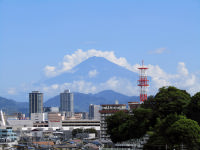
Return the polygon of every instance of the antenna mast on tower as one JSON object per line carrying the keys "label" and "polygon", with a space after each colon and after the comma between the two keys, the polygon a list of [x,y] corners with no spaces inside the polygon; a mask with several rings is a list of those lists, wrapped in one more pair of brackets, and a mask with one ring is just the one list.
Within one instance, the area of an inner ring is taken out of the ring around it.
{"label": "antenna mast on tower", "polygon": [[143,102],[147,100],[147,88],[149,85],[149,79],[148,81],[146,72],[148,68],[144,66],[144,61],[142,61],[142,66],[138,68],[140,71],[138,83],[138,85],[140,88],[140,102]]}

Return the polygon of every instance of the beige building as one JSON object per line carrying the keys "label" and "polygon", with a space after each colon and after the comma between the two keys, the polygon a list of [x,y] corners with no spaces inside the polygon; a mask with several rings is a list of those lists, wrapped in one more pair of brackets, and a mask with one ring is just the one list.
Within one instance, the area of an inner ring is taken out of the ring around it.
{"label": "beige building", "polygon": [[62,127],[62,120],[66,119],[64,117],[64,116],[61,115],[61,113],[51,112],[49,112],[48,115],[48,121],[49,127]]}

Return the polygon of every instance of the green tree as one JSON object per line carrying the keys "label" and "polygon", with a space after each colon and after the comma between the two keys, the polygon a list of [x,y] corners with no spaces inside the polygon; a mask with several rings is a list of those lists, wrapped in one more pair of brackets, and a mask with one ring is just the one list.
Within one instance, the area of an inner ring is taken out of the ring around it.
{"label": "green tree", "polygon": [[172,113],[177,113],[178,115],[181,114],[185,114],[186,112],[187,105],[188,105],[191,99],[190,94],[188,94],[185,90],[181,90],[171,86],[167,87],[164,87],[160,88],[158,93],[155,95],[154,99],[151,99],[150,102],[146,102],[149,103],[153,106],[150,107],[153,108],[154,113],[158,116],[156,117],[164,118],[168,115]]}
{"label": "green tree", "polygon": [[180,147],[182,144],[186,146],[188,149],[197,150],[200,148],[200,128],[197,122],[193,120],[185,118],[182,118],[175,122],[167,129],[168,141],[170,145],[174,146],[178,145]]}
{"label": "green tree", "polygon": [[75,129],[73,129],[72,132],[72,136],[75,137],[77,135],[75,134],[82,133],[83,133],[84,130],[79,128]]}
{"label": "green tree", "polygon": [[185,118],[185,116],[183,116],[175,114],[171,114],[166,117],[167,118],[162,119],[158,118],[156,120],[156,125],[154,127],[154,131],[153,135],[151,135],[147,143],[145,144],[144,149],[147,150],[151,149],[154,150],[166,149],[167,144],[169,148],[170,143],[169,145],[168,138],[168,134],[166,132],[169,127],[171,127],[172,124],[178,120],[182,118]]}
{"label": "green tree", "polygon": [[200,92],[197,93],[193,96],[192,97],[187,109],[187,117],[198,122],[199,126],[200,124],[200,116],[199,118],[200,114]]}
{"label": "green tree", "polygon": [[88,128],[90,129],[86,129],[82,132],[87,133],[95,133],[95,136],[97,136],[97,132],[96,129],[92,128]]}
{"label": "green tree", "polygon": [[[110,134],[111,139],[114,143],[128,140],[133,139],[140,138],[151,131],[150,137],[147,143],[145,144],[144,149],[151,149],[155,150],[160,149],[165,149],[167,145],[169,149],[173,149],[174,146],[180,146],[180,142],[186,142],[182,138],[176,142],[176,136],[172,134],[175,133],[176,129],[174,124],[181,120],[185,120],[185,123],[180,121],[180,125],[182,122],[182,126],[186,126],[191,125],[183,132],[179,131],[180,135],[184,135],[184,132],[194,129],[196,134],[198,130],[198,126],[194,122],[190,124],[188,119],[183,115],[187,114],[189,108],[194,108],[189,106],[191,100],[190,94],[188,94],[185,90],[181,90],[171,86],[168,87],[164,87],[159,89],[158,93],[154,96],[149,96],[147,101],[142,104],[141,107],[134,110],[132,115],[121,112],[117,113],[110,117],[106,119],[108,126],[107,134]],[[184,143],[187,147],[188,146],[198,147],[199,143],[198,136],[195,137],[191,137],[192,141],[190,141],[191,145]],[[195,104],[199,102],[200,95],[194,95],[192,100],[196,102]],[[193,135],[190,133],[189,138]],[[175,143],[172,142],[173,139]]]}
{"label": "green tree", "polygon": [[157,118],[157,123],[154,128],[155,131],[153,135],[151,135],[148,141],[144,146],[144,150],[155,150],[166,149],[172,150],[174,149],[179,150],[186,146],[188,149],[197,150],[200,148],[199,146],[200,142],[200,128],[197,122],[190,119],[188,119],[184,116],[175,114],[170,114],[165,118],[161,120]]}
{"label": "green tree", "polygon": [[[133,125],[132,124],[132,119],[129,119],[133,116],[131,116],[126,113],[122,111],[120,111],[111,116],[107,117],[105,121],[106,121],[107,125],[107,134],[109,134],[111,139],[114,143],[123,141],[127,138],[130,138],[126,136],[128,136],[129,126]],[[126,124],[126,125],[124,124],[125,122]]]}
{"label": "green tree", "polygon": [[72,136],[75,137],[76,137],[76,134],[81,133],[95,133],[95,136],[97,136],[97,132],[96,129],[92,128],[86,129],[76,128],[78,129],[73,129],[72,132]]}
{"label": "green tree", "polygon": [[150,137],[146,144],[144,145],[143,150],[165,150],[166,148],[166,143],[164,137],[159,135],[155,133],[151,136]]}
{"label": "green tree", "polygon": [[139,138],[145,135],[146,133],[149,129],[150,126],[151,128],[152,123],[151,125],[152,121],[151,123],[152,115],[152,110],[150,109],[140,108],[138,108],[133,111],[134,116],[133,117],[134,121],[134,125],[135,126],[131,127],[132,131],[132,133],[135,133],[132,136],[132,138]]}
{"label": "green tree", "polygon": [[122,112],[118,112],[111,116],[106,118],[107,126],[107,132],[110,136],[111,139],[114,143],[124,141],[131,139],[134,139],[139,138],[145,135],[149,128],[150,118],[151,120],[151,114],[152,110],[150,109],[140,108],[136,108],[138,109],[134,110],[134,115],[132,115]]}

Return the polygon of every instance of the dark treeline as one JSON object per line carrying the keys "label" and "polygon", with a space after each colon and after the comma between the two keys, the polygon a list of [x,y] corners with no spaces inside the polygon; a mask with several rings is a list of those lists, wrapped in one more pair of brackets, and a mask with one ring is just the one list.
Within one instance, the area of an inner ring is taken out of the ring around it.
{"label": "dark treeline", "polygon": [[108,126],[107,134],[110,134],[111,139],[114,143],[140,138],[147,134],[149,135],[149,139],[142,149],[147,150],[151,150],[174,149],[178,150],[184,147],[188,149],[197,150],[200,148],[200,92],[191,97],[185,90],[181,90],[171,86],[169,87],[164,87],[159,89],[158,93],[154,96],[149,96],[147,101],[146,101],[138,108],[132,111],[134,113],[129,113],[119,112],[111,116],[106,119]]}

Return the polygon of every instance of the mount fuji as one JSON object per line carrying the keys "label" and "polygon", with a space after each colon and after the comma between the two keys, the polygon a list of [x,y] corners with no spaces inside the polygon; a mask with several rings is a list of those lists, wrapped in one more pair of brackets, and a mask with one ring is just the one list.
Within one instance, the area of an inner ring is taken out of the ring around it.
{"label": "mount fuji", "polygon": [[127,79],[133,83],[137,84],[136,83],[138,75],[135,73],[125,68],[113,63],[102,57],[94,57],[96,56],[89,58],[81,63],[70,70],[63,73],[55,77],[53,77],[44,81],[43,84],[49,85],[56,84],[62,84],[66,82],[68,82],[82,80],[96,84],[105,82],[109,79],[113,77]]}
{"label": "mount fuji", "polygon": [[[75,111],[84,111],[88,110],[89,104],[114,104],[116,99],[121,103],[126,104],[130,101],[139,101],[139,89],[137,86],[138,74],[116,64],[111,62],[103,57],[91,57],[76,66],[70,70],[64,72],[54,77],[48,78],[47,79],[38,81],[34,86],[39,88],[33,88],[40,90],[44,95],[45,102],[44,103],[45,106],[60,106],[60,101],[59,94],[65,90],[70,89],[74,94],[74,107]],[[26,110],[29,104],[26,101]]]}
{"label": "mount fuji", "polygon": [[[89,104],[113,104],[117,99],[121,103],[127,104],[130,101],[138,101],[139,99],[138,94],[139,96],[139,90],[137,86],[138,74],[131,71],[114,63],[113,63],[102,57],[91,57],[81,63],[70,70],[59,75],[46,80],[42,84],[50,87],[53,85],[58,85],[59,92],[61,92],[65,89],[70,88],[74,95],[74,105],[75,111],[84,111],[88,109]],[[45,102],[45,106],[59,106],[61,101],[57,92],[57,95],[49,99]]]}
{"label": "mount fuji", "polygon": [[[43,89],[46,89],[45,93],[50,95],[53,96],[63,91],[66,89],[70,89],[72,92],[89,93],[97,93],[104,90],[112,90],[119,93],[126,95],[131,96],[139,95],[139,90],[137,86],[138,74],[129,70],[124,67],[123,67],[111,62],[108,60],[102,57],[91,57],[76,66],[70,70],[64,72],[54,77],[48,78],[45,80],[39,82],[38,84],[41,88],[41,84],[43,87]],[[52,95],[52,93],[56,94]]]}

